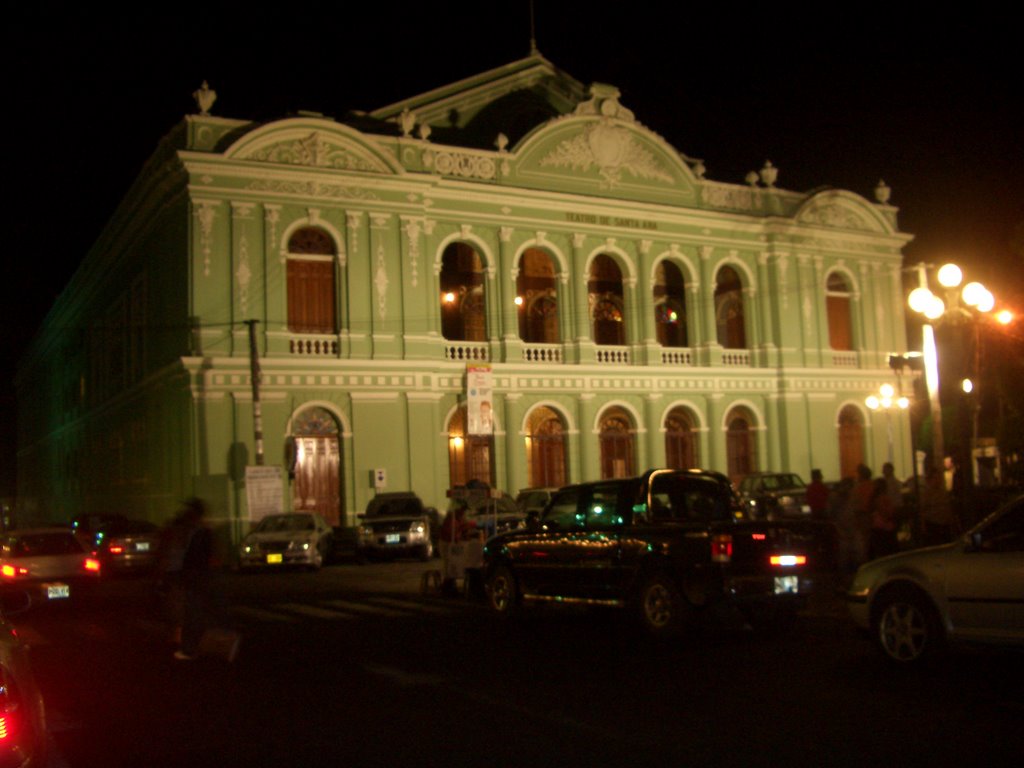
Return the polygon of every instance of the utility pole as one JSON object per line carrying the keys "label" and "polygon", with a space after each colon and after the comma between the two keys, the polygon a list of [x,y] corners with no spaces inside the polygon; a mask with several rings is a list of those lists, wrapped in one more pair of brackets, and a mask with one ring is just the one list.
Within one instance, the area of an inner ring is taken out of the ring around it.
{"label": "utility pole", "polygon": [[253,414],[255,445],[255,464],[261,467],[264,463],[264,450],[260,393],[261,374],[258,353],[256,335],[256,325],[258,321],[253,319],[245,321],[248,328],[251,379],[253,402]]}

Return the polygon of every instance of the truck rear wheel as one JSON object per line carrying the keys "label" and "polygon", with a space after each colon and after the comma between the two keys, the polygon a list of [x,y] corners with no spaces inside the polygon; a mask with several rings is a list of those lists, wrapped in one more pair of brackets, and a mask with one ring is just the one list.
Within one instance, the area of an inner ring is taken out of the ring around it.
{"label": "truck rear wheel", "polygon": [[642,624],[648,633],[655,637],[669,637],[679,634],[683,625],[683,619],[687,609],[685,601],[672,581],[665,576],[653,575],[644,580],[640,587],[637,598],[637,606]]}

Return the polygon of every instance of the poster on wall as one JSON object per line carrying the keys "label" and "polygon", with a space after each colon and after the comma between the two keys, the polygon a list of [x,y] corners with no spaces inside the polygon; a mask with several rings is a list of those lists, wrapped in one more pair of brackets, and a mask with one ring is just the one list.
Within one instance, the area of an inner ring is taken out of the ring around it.
{"label": "poster on wall", "polygon": [[256,466],[248,465],[246,469],[246,496],[250,522],[257,522],[267,515],[283,512],[283,467],[274,465],[270,466]]}
{"label": "poster on wall", "polygon": [[488,436],[493,434],[492,395],[492,370],[490,366],[484,366],[468,365],[467,370],[467,408],[468,434]]}

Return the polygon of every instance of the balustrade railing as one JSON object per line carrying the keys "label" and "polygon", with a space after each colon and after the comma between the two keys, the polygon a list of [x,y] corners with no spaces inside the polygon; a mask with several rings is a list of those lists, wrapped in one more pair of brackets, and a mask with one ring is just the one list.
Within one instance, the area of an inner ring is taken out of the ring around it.
{"label": "balustrade railing", "polygon": [[553,344],[528,344],[523,347],[522,353],[524,361],[542,363],[561,363],[563,358],[561,345]]}
{"label": "balustrade railing", "polygon": [[330,336],[293,336],[289,341],[289,350],[291,354],[313,357],[330,357],[338,355],[339,348],[337,338]]}
{"label": "balustrade railing", "polygon": [[630,351],[628,347],[599,346],[596,350],[596,358],[598,363],[611,364],[629,364],[631,359],[630,355]]}
{"label": "balustrade railing", "polygon": [[449,360],[471,362],[485,362],[489,360],[489,348],[487,344],[464,342],[455,342],[447,341],[445,344],[445,359]]}

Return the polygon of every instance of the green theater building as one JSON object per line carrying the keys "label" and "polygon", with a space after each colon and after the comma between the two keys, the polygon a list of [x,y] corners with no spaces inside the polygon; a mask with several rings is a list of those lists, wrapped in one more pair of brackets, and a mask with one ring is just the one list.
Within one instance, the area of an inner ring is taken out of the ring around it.
{"label": "green theater building", "polygon": [[[199,113],[188,116],[163,139],[53,308],[19,369],[19,504],[23,516],[59,520],[81,512],[119,511],[163,521],[186,495],[202,495],[236,539],[253,516],[248,466],[280,467],[283,508],[317,510],[336,525],[351,525],[375,492],[412,490],[443,510],[448,488],[476,477],[506,491],[636,473],[650,466],[706,467],[738,479],[753,470],[823,471],[827,479],[850,475],[861,460],[877,470],[892,451],[898,475],[911,472],[907,418],[868,411],[864,398],[894,380],[887,355],[905,350],[900,250],[907,241],[881,182],[872,200],[834,188],[802,193],[780,190],[770,162],[739,185],[706,179],[704,166],[643,126],[614,86],[581,84],[536,55],[389,106],[340,120],[304,113],[263,124],[211,115],[212,91],[196,91]],[[466,389],[470,368],[488,382],[486,405]]]}

